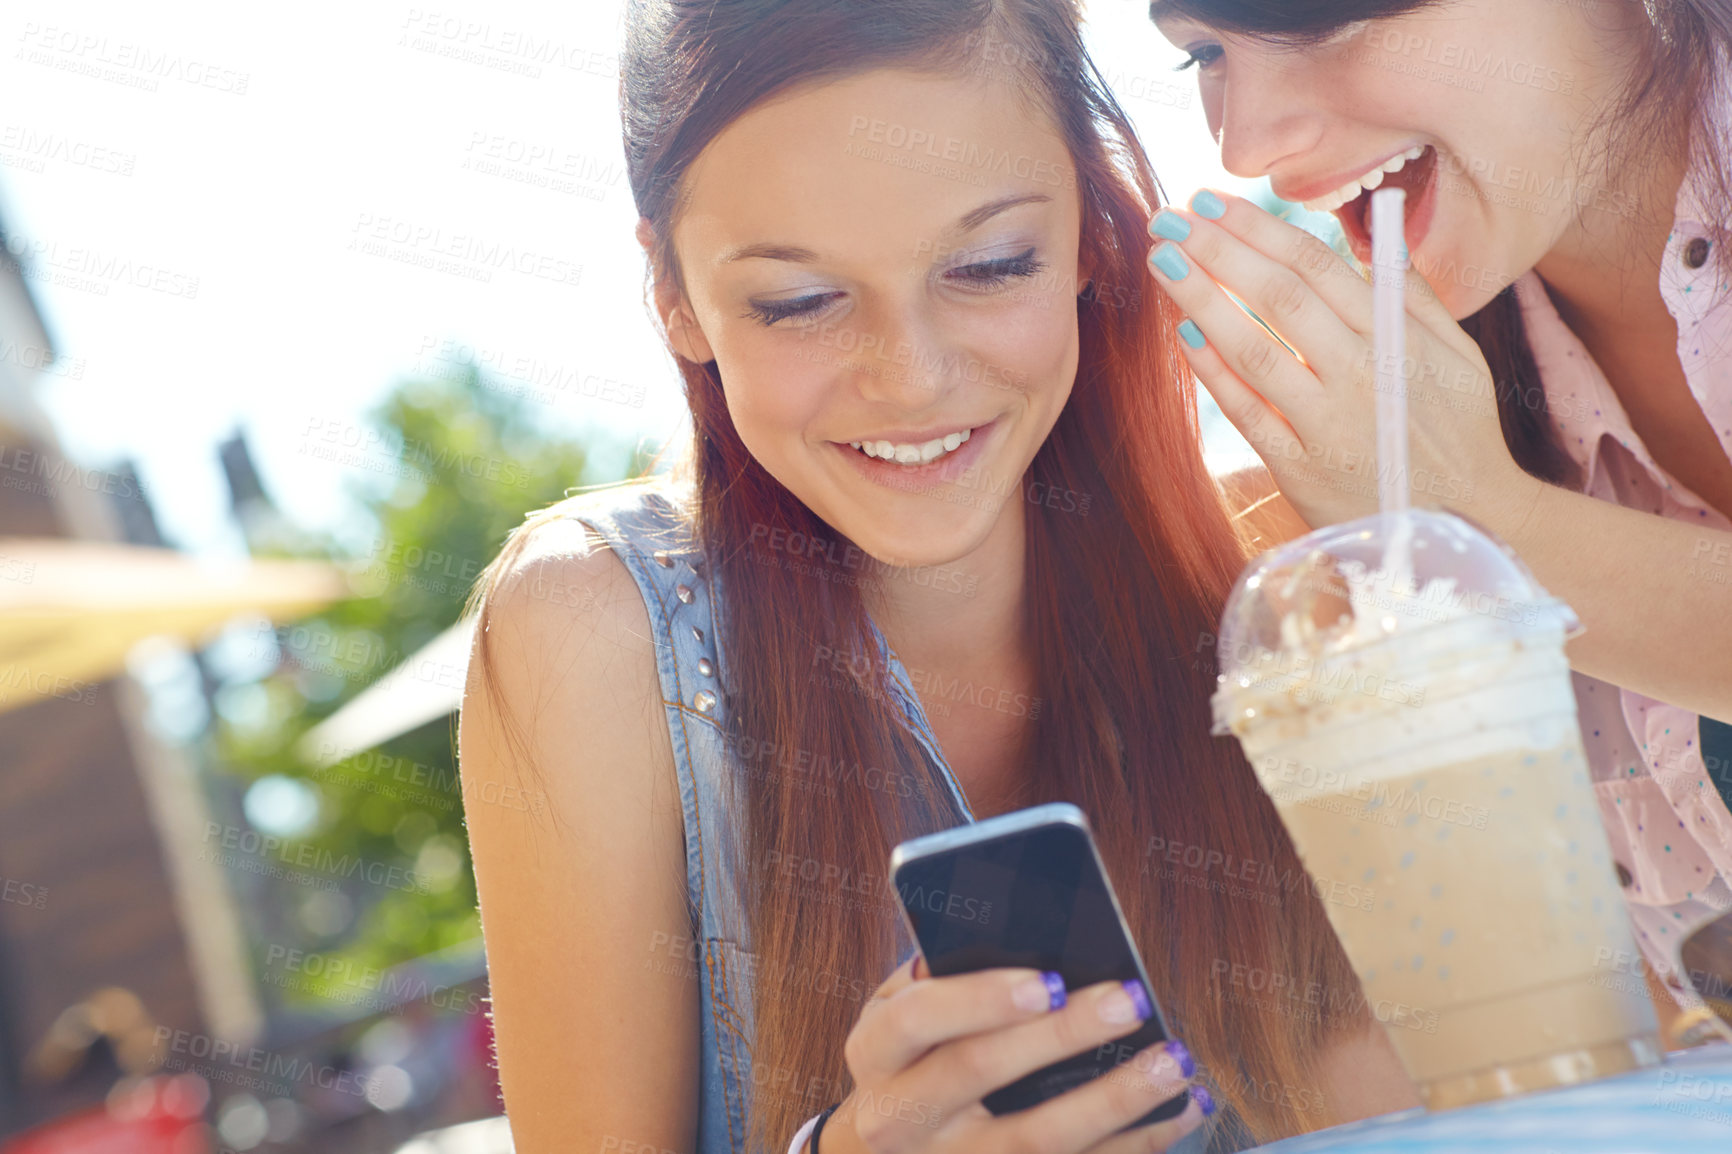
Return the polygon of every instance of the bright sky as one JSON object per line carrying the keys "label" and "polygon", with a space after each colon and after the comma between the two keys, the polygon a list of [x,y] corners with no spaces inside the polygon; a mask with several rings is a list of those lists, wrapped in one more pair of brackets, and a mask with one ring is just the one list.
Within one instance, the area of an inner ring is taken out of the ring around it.
{"label": "bright sky", "polygon": [[[310,0],[279,11],[179,0],[142,5],[86,0],[20,0],[0,25],[7,46],[0,90],[0,213],[11,248],[33,267],[31,284],[66,366],[46,376],[40,395],[74,461],[91,468],[134,457],[167,537],[195,553],[241,552],[214,447],[238,425],[246,430],[267,489],[294,519],[365,539],[344,488],[376,479],[393,458],[382,449],[336,464],[309,451],[364,438],[362,413],[400,378],[477,358],[504,387],[559,380],[568,386],[542,407],[550,425],[662,441],[683,419],[677,377],[641,304],[642,265],[619,139],[615,62],[623,0],[468,0],[442,8]],[[1136,123],[1170,196],[1183,197],[1199,185],[1246,189],[1219,167],[1190,74],[1170,71],[1183,57],[1156,34],[1140,0],[1089,0],[1090,39],[1098,61]],[[1249,451],[1216,414],[1206,414],[1213,464],[1249,460]],[[528,272],[434,254],[511,246]]]}

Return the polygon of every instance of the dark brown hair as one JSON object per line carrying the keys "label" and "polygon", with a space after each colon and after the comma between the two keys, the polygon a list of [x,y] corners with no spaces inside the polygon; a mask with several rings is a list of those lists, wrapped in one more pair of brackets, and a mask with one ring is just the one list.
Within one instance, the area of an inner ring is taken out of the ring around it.
{"label": "dark brown hair", "polygon": [[[1144,293],[1147,215],[1162,201],[1146,156],[1082,44],[1077,0],[633,0],[622,67],[621,100],[629,178],[639,211],[653,229],[652,288],[683,285],[671,240],[687,171],[708,143],[746,111],[794,88],[889,66],[947,75],[1000,74],[1058,127],[1075,168],[1082,209],[1081,255],[1093,278],[1076,297],[1081,352],[1073,390],[1049,437],[1006,499],[1027,526],[1027,619],[1042,706],[1031,737],[1036,783],[1020,804],[1067,799],[1088,813],[1157,989],[1220,1094],[1261,1141],[1330,1123],[1317,1087],[1315,1054],[1331,1037],[1369,1027],[1358,984],[1274,809],[1233,740],[1210,737],[1215,622],[1248,551],[1202,458],[1193,380],[1177,347],[1178,311],[1162,293]],[[686,462],[694,484],[693,526],[724,602],[721,670],[732,751],[778,750],[841,765],[906,768],[911,789],[872,788],[869,775],[837,776],[835,794],[801,788],[803,774],[741,760],[733,815],[743,843],[738,869],[754,953],[751,1148],[780,1148],[803,1119],[849,1091],[842,1049],[862,1003],[835,990],[871,991],[894,964],[894,894],[861,895],[862,879],[883,879],[893,843],[931,827],[895,794],[923,797],[941,825],[949,808],[939,774],[902,722],[841,537],[755,461],[732,424],[716,364],[677,360],[695,430]],[[1223,988],[1221,974],[1238,962],[1281,975],[1296,988],[1325,990],[1344,1010],[1327,1016],[1271,1013]],[[1229,896],[1217,875],[1175,876],[1151,850],[1174,845],[1261,872],[1245,896]],[[860,691],[811,683],[816,653],[847,653]],[[822,878],[812,885],[780,885],[769,863],[821,862]],[[482,603],[522,545],[516,534],[476,587]],[[1086,497],[1086,515],[1025,499],[1030,491]],[[835,543],[794,558],[775,540]],[[563,513],[557,505],[532,516],[526,527]]]}
{"label": "dark brown hair", "polygon": [[[1599,125],[1606,127],[1604,164],[1641,152],[1644,147],[1685,147],[1685,132],[1695,127],[1691,171],[1698,200],[1710,208],[1701,224],[1711,234],[1722,275],[1732,279],[1732,245],[1726,244],[1728,222],[1732,217],[1732,151],[1722,113],[1728,97],[1728,59],[1732,54],[1732,4],[1725,0],[1656,0],[1646,8],[1654,30],[1643,58],[1618,100],[1602,111]],[[1531,475],[1573,489],[1586,482],[1575,462],[1557,439],[1549,415],[1542,381],[1527,339],[1520,306],[1513,284],[1460,324],[1480,346],[1495,381],[1502,432],[1514,460]],[[1405,15],[1442,4],[1448,0],[1154,0],[1150,13],[1180,15],[1219,30],[1301,48],[1323,41],[1353,23]],[[1643,0],[1610,0],[1640,7]]]}

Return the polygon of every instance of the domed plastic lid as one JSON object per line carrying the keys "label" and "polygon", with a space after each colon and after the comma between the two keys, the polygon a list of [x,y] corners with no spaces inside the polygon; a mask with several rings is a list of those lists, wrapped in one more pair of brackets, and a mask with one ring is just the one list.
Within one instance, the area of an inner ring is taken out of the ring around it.
{"label": "domed plastic lid", "polygon": [[1397,514],[1379,514],[1315,531],[1266,553],[1247,567],[1230,595],[1219,630],[1215,733],[1228,733],[1254,697],[1267,697],[1272,689],[1303,700],[1305,678],[1346,660],[1393,670],[1422,660],[1441,661],[1457,648],[1554,629],[1570,637],[1580,632],[1579,620],[1566,604],[1546,592],[1509,546],[1454,513],[1413,509]]}

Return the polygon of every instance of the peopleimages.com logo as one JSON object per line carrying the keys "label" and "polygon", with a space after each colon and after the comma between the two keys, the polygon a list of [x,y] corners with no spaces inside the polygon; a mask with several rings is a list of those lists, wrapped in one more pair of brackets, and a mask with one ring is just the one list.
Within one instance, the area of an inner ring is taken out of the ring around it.
{"label": "peopleimages.com logo", "polygon": [[947,917],[984,924],[989,923],[993,903],[951,891],[904,883],[896,887],[904,904],[910,908],[941,914]]}
{"label": "peopleimages.com logo", "polygon": [[[225,866],[283,878],[303,884],[323,882],[326,889],[337,879],[355,879],[397,890],[432,893],[425,879],[418,877],[413,869],[349,854],[338,855],[310,843],[295,844],[280,837],[207,821],[201,859]],[[221,849],[210,848],[213,843]]]}

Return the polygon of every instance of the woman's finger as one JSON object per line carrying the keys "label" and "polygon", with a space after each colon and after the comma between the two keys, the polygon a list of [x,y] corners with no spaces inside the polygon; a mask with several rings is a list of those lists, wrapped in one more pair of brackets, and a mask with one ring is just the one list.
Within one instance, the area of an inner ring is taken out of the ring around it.
{"label": "woman's finger", "polygon": [[[1174,1118],[1114,1135],[1089,1148],[1084,1154],[1163,1154],[1174,1147],[1179,1141],[1198,1128],[1214,1107],[1211,1100],[1210,1111],[1205,1111],[1199,1104],[1200,1099],[1189,1104],[1184,1113]],[[1192,1094],[1206,1094],[1202,1087],[1192,1087]]]}
{"label": "woman's finger", "polygon": [[1409,315],[1452,351],[1471,362],[1484,357],[1478,345],[1461,327],[1459,322],[1446,309],[1433,286],[1417,269],[1409,267],[1406,277],[1406,308]]}
{"label": "woman's finger", "polygon": [[874,993],[874,1000],[890,997],[913,982],[927,977],[923,967],[923,957],[917,950],[911,957],[897,966]]}
{"label": "woman's finger", "polygon": [[879,1005],[922,977],[922,968],[923,958],[917,950],[910,958],[899,964],[883,982],[876,988],[863,1007],[863,1013]]}
{"label": "woman's finger", "polygon": [[[1208,257],[1218,257],[1228,234],[1212,228],[1208,237],[1194,231],[1189,243],[1201,242],[1202,266],[1174,241],[1162,240],[1151,252],[1148,263],[1154,278],[1183,310],[1197,330],[1238,379],[1281,410],[1300,406],[1324,393],[1319,377],[1267,328],[1229,297],[1205,265]],[[1295,349],[1314,351],[1332,365],[1352,356],[1351,346],[1363,344],[1290,270],[1279,270],[1288,286],[1269,320],[1285,336],[1296,320],[1322,330],[1322,336],[1310,335]],[[1259,291],[1244,297],[1251,308],[1258,308]],[[1250,252],[1239,241],[1230,242],[1242,252]],[[1275,266],[1258,256],[1266,270]],[[1195,334],[1188,334],[1188,344],[1195,344]]]}
{"label": "woman's finger", "polygon": [[[1137,983],[1103,982],[1078,991],[1061,1010],[1010,1026],[964,1038],[930,1052],[891,1082],[891,1086],[919,1087],[919,1096],[936,1104],[946,1115],[1051,1064],[1080,1054],[1118,1045],[1116,1040],[1136,1031],[1154,1010],[1147,994]],[[1176,1054],[1186,1055],[1182,1044],[1174,1043]]]}
{"label": "woman's finger", "polygon": [[913,961],[899,968],[866,1005],[846,1044],[845,1057],[857,1080],[883,1080],[903,1072],[934,1047],[957,1038],[1040,1017],[1064,1006],[1067,998],[1060,976],[1024,968],[996,968],[964,974],[913,980]]}
{"label": "woman's finger", "polygon": [[1279,481],[1278,462],[1302,459],[1305,452],[1304,443],[1283,415],[1268,400],[1233,373],[1219,353],[1192,321],[1186,320],[1180,327],[1184,350],[1193,372],[1209,392],[1227,419],[1260,456]]}
{"label": "woman's finger", "polygon": [[[1166,208],[1194,229],[1206,222],[1230,235],[1269,260],[1299,276],[1343,323],[1369,341],[1372,330],[1370,286],[1363,275],[1323,241],[1240,197],[1203,188],[1193,195],[1188,209]],[[1158,238],[1181,231],[1157,214],[1150,222],[1150,234]],[[1244,296],[1234,284],[1217,275],[1237,295]]]}
{"label": "woman's finger", "polygon": [[[1116,1133],[1159,1105],[1188,1090],[1188,1080],[1196,1068],[1181,1046],[1176,1051],[1170,1042],[1145,1049],[1111,1071],[1024,1112],[992,1120],[983,1129],[982,1149],[1097,1149],[1105,1142],[1114,1150],[1161,1152],[1201,1124],[1204,1115],[1200,1099],[1193,1098],[1179,1115],[1120,1135]],[[993,1130],[1005,1132],[1003,1141]]]}
{"label": "woman's finger", "polygon": [[[1333,381],[1351,372],[1368,347],[1367,339],[1353,324],[1366,290],[1361,284],[1355,293],[1338,273],[1290,267],[1288,259],[1316,263],[1301,245],[1286,244],[1278,257],[1267,254],[1221,224],[1200,214],[1168,209],[1156,216],[1150,226],[1159,243],[1150,263],[1158,275],[1181,271],[1175,253],[1186,257],[1220,287],[1239,299],[1252,314],[1299,354],[1320,380]],[[1238,218],[1259,214],[1272,224],[1287,227],[1249,203],[1240,202]],[[1204,323],[1204,332],[1231,355],[1227,334],[1214,332]],[[1339,266],[1340,261],[1324,247],[1323,252]],[[1198,194],[1197,203],[1207,203],[1206,194]]]}

